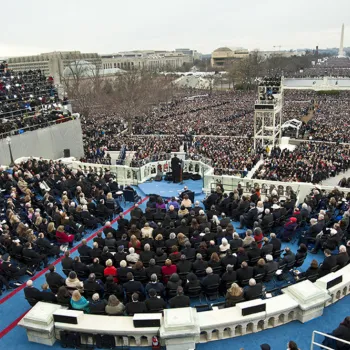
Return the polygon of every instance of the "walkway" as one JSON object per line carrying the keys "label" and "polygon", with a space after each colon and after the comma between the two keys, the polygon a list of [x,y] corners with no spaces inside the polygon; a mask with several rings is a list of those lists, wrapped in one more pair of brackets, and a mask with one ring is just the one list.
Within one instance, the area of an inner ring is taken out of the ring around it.
{"label": "walkway", "polygon": [[345,177],[345,178],[349,178],[350,176],[350,169],[349,169],[345,172],[343,172],[338,175],[334,177],[331,177],[323,181],[322,180],[322,185],[327,186],[337,186],[341,179]]}

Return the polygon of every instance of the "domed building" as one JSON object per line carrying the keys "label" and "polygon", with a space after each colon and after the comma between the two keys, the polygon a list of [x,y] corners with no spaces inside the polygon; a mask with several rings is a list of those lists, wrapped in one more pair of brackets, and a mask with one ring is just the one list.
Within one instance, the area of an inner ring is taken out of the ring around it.
{"label": "domed building", "polygon": [[211,59],[211,65],[214,67],[224,67],[225,65],[230,63],[235,60],[245,58],[249,56],[249,51],[246,49],[242,48],[238,48],[220,47],[212,52]]}
{"label": "domed building", "polygon": [[96,66],[90,62],[83,60],[72,61],[64,70],[63,73],[64,77],[76,76],[83,77],[92,77],[96,75]]}

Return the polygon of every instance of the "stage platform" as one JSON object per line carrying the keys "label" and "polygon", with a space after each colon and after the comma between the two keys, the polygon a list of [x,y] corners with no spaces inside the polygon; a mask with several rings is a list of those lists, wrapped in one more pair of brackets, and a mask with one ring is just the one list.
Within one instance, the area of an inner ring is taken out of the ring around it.
{"label": "stage platform", "polygon": [[168,182],[163,180],[159,182],[155,181],[149,181],[142,183],[138,185],[139,189],[146,195],[153,194],[157,194],[166,199],[174,196],[178,196],[179,192],[183,191],[185,185],[189,190],[194,191],[196,196],[202,194],[203,181],[201,180],[196,181],[192,180],[187,180],[182,183],[184,184]]}

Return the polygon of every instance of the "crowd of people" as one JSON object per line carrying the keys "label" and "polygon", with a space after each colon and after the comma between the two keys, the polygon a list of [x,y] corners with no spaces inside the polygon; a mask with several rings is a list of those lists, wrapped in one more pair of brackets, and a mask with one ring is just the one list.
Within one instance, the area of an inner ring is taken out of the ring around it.
{"label": "crowd of people", "polygon": [[[238,189],[228,195],[222,192],[223,187],[219,186],[203,203],[204,207],[198,202],[192,203],[189,197],[190,190],[186,189],[177,200],[173,198],[166,203],[156,195],[150,196],[144,212],[137,204],[132,210],[130,221],[122,215],[115,229],[109,221],[93,240],[93,246],[89,247],[84,239],[78,250],[79,254],[73,260],[67,250],[62,261],[62,267],[65,277],[57,273],[54,266],[50,264],[45,283],[40,291],[30,280],[23,292],[31,305],[39,301],[56,302],[87,313],[117,315],[132,315],[145,312],[159,312],[166,307],[175,308],[190,306],[191,298],[197,298],[202,294],[216,299],[221,295],[225,297],[224,306],[231,307],[242,301],[264,297],[269,281],[289,274],[295,281],[308,278],[313,281],[319,277],[344,266],[349,262],[350,243],[349,238],[349,197],[346,203],[338,202],[344,195],[337,187],[329,193],[313,190],[300,208],[295,206],[295,197],[292,192],[287,201],[281,201],[276,191],[262,203],[259,188],[253,189],[250,196],[245,195]],[[324,250],[324,261],[320,265],[313,259],[309,268],[303,266],[308,251],[307,240],[316,240],[315,248]],[[300,237],[299,249],[294,252],[289,248],[281,249],[282,241],[290,241],[297,233],[297,225],[303,225],[306,233]],[[243,233],[237,233],[230,218],[241,223],[240,228],[246,228]],[[330,253],[339,246],[339,254]],[[292,273],[288,272],[294,267],[298,269]],[[270,233],[276,230],[280,233]]]}
{"label": "crowd of people", "polygon": [[10,131],[13,134],[18,134],[35,129],[47,126],[49,122],[55,121],[60,122],[65,122],[63,113],[56,112],[56,110],[62,110],[62,106],[68,102],[66,96],[63,101],[59,100],[56,88],[52,77],[46,77],[41,70],[32,70],[20,72],[15,72],[9,69],[4,66],[0,73],[0,134],[5,134],[5,138]]}
{"label": "crowd of people", "polygon": [[316,64],[315,66],[306,68],[302,68],[297,72],[292,73],[288,73],[287,77],[300,78],[321,78],[327,76],[339,78],[350,78],[350,59],[347,57],[327,57]]}
{"label": "crowd of people", "polygon": [[259,179],[287,182],[305,182],[318,183],[330,177],[333,177],[349,169],[350,165],[350,150],[349,145],[336,145],[325,143],[307,142],[303,142],[296,147],[294,151],[286,149],[275,148],[271,150],[271,154],[264,162],[255,173],[253,177]]}
{"label": "crowd of people", "polygon": [[[198,159],[203,156],[211,160],[216,175],[235,175],[246,174],[260,158],[262,154],[267,157],[265,164],[255,175],[256,178],[275,180],[282,179],[292,179],[299,181],[312,180],[316,183],[347,169],[348,165],[348,147],[334,144],[320,145],[305,143],[293,152],[286,151],[268,156],[264,149],[253,150],[251,137],[253,129],[253,111],[255,92],[233,92],[211,96],[202,96],[194,101],[184,99],[155,111],[144,120],[138,122],[132,130],[136,133],[169,135],[165,137],[156,136],[126,135],[113,138],[103,134],[102,138],[106,140],[105,148],[90,147],[85,161],[98,158],[97,162],[109,164],[110,158],[104,157],[108,150],[120,150],[123,146],[129,151],[135,151],[130,165],[138,167],[150,161],[166,160],[170,151],[179,151],[182,144],[190,159]],[[314,91],[294,90],[285,90],[284,95],[284,105],[283,120],[302,119],[303,123],[298,137],[316,141],[328,141],[337,143],[349,143],[349,135],[345,131],[349,118],[349,93],[345,91],[329,95],[321,95]],[[238,139],[227,137],[220,137],[227,135],[242,137]],[[302,117],[312,117],[305,122]],[[321,150],[317,155],[310,153]],[[310,154],[312,159],[307,158]]]}
{"label": "crowd of people", "polygon": [[[89,163],[104,163],[105,155],[109,152],[104,152],[107,150],[111,151],[116,150],[121,150],[122,144],[118,137],[119,134],[127,129],[127,123],[116,114],[99,113],[96,109],[87,116],[82,116],[82,128],[84,147],[84,159],[81,160]],[[105,164],[109,164],[108,160]]]}
{"label": "crowd of people", "polygon": [[260,159],[262,154],[264,154],[264,150],[260,148],[254,151],[253,140],[249,138],[229,138],[231,137],[224,138],[206,137],[202,137],[196,137],[191,147],[188,149],[189,157],[195,160],[198,155],[211,159],[212,163],[211,164],[214,168],[214,175],[242,175],[242,177],[246,176],[247,174]]}
{"label": "crowd of people", "polygon": [[[31,159],[13,167],[12,173],[0,169],[0,186],[3,191],[0,196],[1,204],[4,208],[3,216],[4,220],[1,228],[0,243],[0,252],[6,262],[11,257],[16,259],[17,264],[12,264],[6,268],[6,264],[1,266],[2,283],[8,288],[12,287],[8,281],[16,280],[25,274],[31,274],[47,265],[50,258],[59,256],[60,252],[82,238],[87,229],[94,229],[123,211],[115,195],[120,189],[117,183],[108,171],[102,177],[90,170],[73,170],[68,168],[60,162]],[[131,187],[126,186],[124,190],[130,190],[135,196],[135,201],[139,198]],[[25,264],[27,268],[23,269],[19,263]]]}
{"label": "crowd of people", "polygon": [[236,91],[234,92],[216,92],[209,96],[202,97],[191,100],[185,98],[167,106],[165,110],[160,111],[156,110],[138,122],[133,131],[134,134],[160,134],[183,135],[191,133],[197,135],[234,135],[232,136],[251,134],[253,129],[247,122],[250,118],[252,120],[254,109],[254,102],[256,98],[256,91]]}

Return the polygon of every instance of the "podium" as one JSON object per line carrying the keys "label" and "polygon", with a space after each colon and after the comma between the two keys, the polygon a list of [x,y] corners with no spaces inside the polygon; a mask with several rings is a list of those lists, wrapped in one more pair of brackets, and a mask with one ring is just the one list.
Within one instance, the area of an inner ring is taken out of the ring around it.
{"label": "podium", "polygon": [[160,338],[163,346],[165,345],[168,350],[186,350],[195,349],[195,344],[199,342],[200,333],[200,329],[197,318],[197,312],[195,308],[187,307],[189,308],[167,309],[164,310],[164,315],[163,322],[160,328]]}

